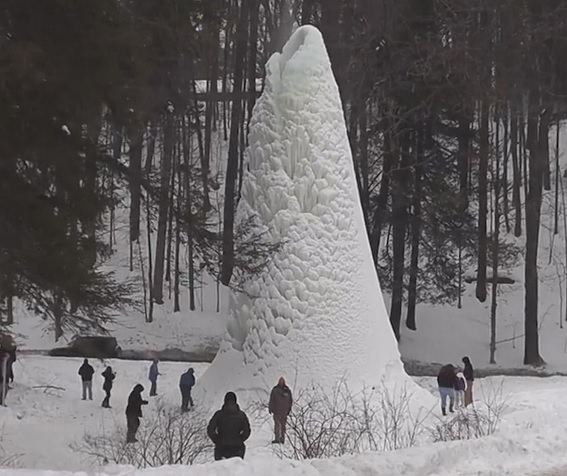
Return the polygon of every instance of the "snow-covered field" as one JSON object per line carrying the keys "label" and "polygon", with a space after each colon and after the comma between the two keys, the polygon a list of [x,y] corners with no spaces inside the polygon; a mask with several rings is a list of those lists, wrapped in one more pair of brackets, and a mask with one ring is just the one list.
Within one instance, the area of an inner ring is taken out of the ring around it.
{"label": "snow-covered field", "polygon": [[[127,395],[135,383],[147,384],[148,362],[115,361],[110,363],[117,372],[116,383],[111,402],[113,407],[110,411],[100,407],[102,396],[100,372],[105,368],[101,362],[92,362],[96,368],[94,401],[81,401],[78,369],[82,359],[65,359],[24,355],[15,366],[16,382],[8,397],[8,408],[0,408],[2,447],[7,456],[17,456],[14,466],[28,470],[0,469],[0,475],[28,476],[72,474],[68,473],[53,473],[47,470],[77,471],[77,475],[107,474],[111,476],[133,476],[138,474],[150,476],[188,476],[197,475],[214,476],[277,475],[316,476],[363,476],[384,475],[417,476],[530,475],[567,465],[567,398],[567,378],[489,378],[476,382],[475,394],[478,406],[503,384],[503,397],[508,406],[498,432],[482,439],[444,443],[427,443],[422,446],[385,453],[370,453],[333,459],[301,462],[279,459],[272,450],[270,427],[263,419],[253,420],[253,431],[245,461],[226,461],[218,463],[211,462],[190,467],[171,467],[137,472],[132,468],[103,467],[83,453],[76,452],[70,447],[81,442],[85,434],[97,436],[113,434],[117,425],[122,426]],[[177,385],[179,376],[188,364],[161,362],[159,367],[163,375],[158,383],[158,395],[144,410],[146,421],[159,403],[174,407],[180,405]],[[435,395],[435,379],[420,378],[415,381]],[[426,424],[433,426],[440,421],[440,411],[436,406]],[[206,371],[207,364],[195,364],[197,379]],[[41,388],[48,386],[61,388]]]}

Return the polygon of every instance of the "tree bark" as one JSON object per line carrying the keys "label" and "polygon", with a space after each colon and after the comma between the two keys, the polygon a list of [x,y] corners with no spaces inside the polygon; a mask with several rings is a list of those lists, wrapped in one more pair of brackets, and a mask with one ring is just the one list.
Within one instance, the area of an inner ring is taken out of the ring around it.
{"label": "tree bark", "polygon": [[511,150],[513,174],[512,197],[513,206],[515,211],[514,218],[514,235],[517,237],[521,236],[522,230],[522,215],[521,192],[521,187],[522,179],[520,167],[520,160],[518,155],[519,141],[518,118],[514,109],[513,108],[510,127],[510,146]]}
{"label": "tree bark", "polygon": [[[234,261],[234,222],[236,193],[236,182],[238,177],[239,159],[239,137],[242,108],[242,101],[236,99],[232,106],[228,158],[225,185],[225,199],[223,215],[224,228],[223,233],[223,240],[221,281],[224,285],[228,285],[232,276]],[[234,82],[233,87],[235,91],[242,91],[243,84],[244,60],[247,42],[248,18],[248,2],[242,2],[237,31],[237,36],[235,56]]]}
{"label": "tree bark", "polygon": [[388,197],[390,192],[390,175],[394,161],[394,157],[392,141],[389,130],[392,124],[388,124],[385,129],[384,136],[383,162],[381,180],[377,201],[374,211],[372,222],[372,228],[370,241],[372,254],[375,264],[378,262],[382,227],[383,227],[384,218],[387,208]]}
{"label": "tree bark", "polygon": [[538,114],[537,107],[539,103],[537,92],[533,89],[530,93],[530,108],[528,122],[529,171],[528,180],[528,192],[526,198],[526,247],[525,270],[525,333],[524,364],[538,366],[544,363],[539,351],[538,306],[538,273],[537,264],[539,237],[541,207],[543,187],[543,178],[545,167],[545,159],[543,155],[547,147],[543,142],[547,143],[548,137],[548,119],[542,117],[538,128]]}
{"label": "tree bark", "polygon": [[129,224],[130,228],[130,243],[134,242],[138,240],[140,236],[140,216],[141,194],[142,149],[143,139],[143,129],[133,126],[128,132],[130,145],[129,154],[129,164],[130,178],[129,182],[130,196]]}
{"label": "tree bark", "polygon": [[156,240],[155,260],[153,284],[153,299],[156,304],[163,304],[163,285],[167,227],[168,221],[170,186],[174,142],[175,138],[174,119],[173,111],[166,110],[165,114],[164,135],[164,150],[161,165],[160,175],[161,179],[158,208],[158,226]]}
{"label": "tree bark", "polygon": [[419,266],[419,247],[421,228],[421,195],[422,179],[421,164],[424,159],[424,133],[422,124],[417,131],[416,150],[416,161],[414,169],[414,184],[413,207],[413,213],[411,217],[411,253],[409,275],[408,300],[406,322],[406,327],[411,330],[417,330],[416,321],[417,285]]}
{"label": "tree bark", "polygon": [[403,281],[405,270],[405,249],[406,229],[408,220],[406,187],[408,182],[407,163],[407,156],[409,147],[407,133],[398,134],[400,142],[398,152],[399,156],[398,167],[392,171],[392,188],[391,192],[392,204],[393,253],[393,266],[392,295],[390,315],[390,321],[396,337],[399,341],[400,335],[400,328],[403,298]]}
{"label": "tree bark", "polygon": [[489,107],[486,99],[482,101],[480,118],[479,169],[479,200],[478,243],[478,263],[476,289],[475,293],[477,298],[480,302],[484,302],[487,297],[487,291],[486,287],[487,283],[487,221],[488,167],[489,145]]}

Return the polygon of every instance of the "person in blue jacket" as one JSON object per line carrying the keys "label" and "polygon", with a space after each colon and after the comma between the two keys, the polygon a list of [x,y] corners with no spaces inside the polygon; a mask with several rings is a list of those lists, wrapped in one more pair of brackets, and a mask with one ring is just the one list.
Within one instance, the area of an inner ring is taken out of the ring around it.
{"label": "person in blue jacket", "polygon": [[149,378],[151,385],[149,396],[156,396],[157,394],[157,380],[159,375],[161,375],[159,372],[158,365],[159,359],[155,358],[152,363],[149,370]]}
{"label": "person in blue jacket", "polygon": [[191,394],[192,387],[196,384],[195,383],[194,368],[189,368],[186,372],[181,375],[179,385],[181,393],[182,398],[181,411],[185,412],[189,411],[188,405],[190,404],[191,408],[195,406]]}

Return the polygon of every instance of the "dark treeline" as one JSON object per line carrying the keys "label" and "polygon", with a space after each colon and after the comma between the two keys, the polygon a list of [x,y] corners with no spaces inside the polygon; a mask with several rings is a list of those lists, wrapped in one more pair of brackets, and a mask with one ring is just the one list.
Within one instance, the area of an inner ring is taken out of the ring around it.
{"label": "dark treeline", "polygon": [[[54,322],[57,338],[66,330],[104,325],[139,287],[102,272],[99,265],[113,253],[121,236],[116,219],[118,210],[128,209],[130,268],[141,271],[145,319],[153,320],[153,306],[172,298],[175,312],[182,308],[181,289],[189,289],[189,308],[194,310],[204,271],[225,285],[238,286],[239,279],[258,270],[277,244],[263,243],[250,223],[236,225],[234,216],[241,185],[248,124],[264,76],[263,67],[270,54],[282,47],[295,25],[314,24],[322,30],[341,93],[371,249],[383,286],[391,292],[390,320],[398,337],[403,320],[409,329],[417,329],[416,306],[419,302],[461,303],[465,271],[475,270],[476,298],[491,301],[491,361],[496,348],[498,270],[521,257],[525,260],[525,364],[541,364],[538,334],[538,252],[543,191],[554,197],[554,233],[563,232],[564,205],[558,154],[551,146],[567,107],[565,97],[567,86],[567,2],[559,0],[380,0],[2,0],[0,4],[0,287],[4,320],[10,324],[16,297]],[[510,246],[512,233],[522,245]]]}

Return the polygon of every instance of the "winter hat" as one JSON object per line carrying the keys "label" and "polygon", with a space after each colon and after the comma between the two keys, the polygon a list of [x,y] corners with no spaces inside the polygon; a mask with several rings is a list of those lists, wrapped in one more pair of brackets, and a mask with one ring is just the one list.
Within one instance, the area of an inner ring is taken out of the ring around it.
{"label": "winter hat", "polygon": [[462,358],[462,362],[466,364],[470,364],[470,360],[469,357],[466,356]]}
{"label": "winter hat", "polygon": [[235,403],[237,402],[237,398],[235,393],[233,392],[227,392],[225,395],[224,399],[224,403],[228,403],[230,402]]}
{"label": "winter hat", "polygon": [[194,373],[194,369],[192,367],[188,369],[188,372],[192,374]]}
{"label": "winter hat", "polygon": [[285,381],[284,377],[280,377],[278,381],[278,386],[283,387],[286,385],[286,381]]}
{"label": "winter hat", "polygon": [[134,390],[140,392],[140,393],[144,391],[144,389],[143,385],[139,384],[137,384],[134,388]]}

